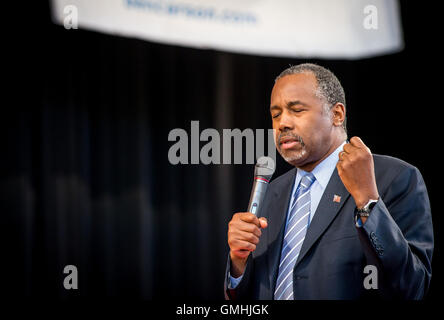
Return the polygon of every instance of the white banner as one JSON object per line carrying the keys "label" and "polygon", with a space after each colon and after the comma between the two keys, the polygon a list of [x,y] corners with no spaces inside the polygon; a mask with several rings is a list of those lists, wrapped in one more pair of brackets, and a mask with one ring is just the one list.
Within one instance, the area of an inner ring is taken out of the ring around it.
{"label": "white banner", "polygon": [[69,28],[82,28],[129,37],[134,37],[162,43],[252,54],[293,57],[340,59],[355,59],[396,52],[403,49],[402,30],[397,0],[52,0],[52,15],[55,22]]}

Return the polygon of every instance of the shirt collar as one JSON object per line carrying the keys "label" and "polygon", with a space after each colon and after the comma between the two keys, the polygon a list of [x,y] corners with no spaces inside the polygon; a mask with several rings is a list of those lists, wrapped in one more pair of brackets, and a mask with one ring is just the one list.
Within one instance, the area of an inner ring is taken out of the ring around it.
{"label": "shirt collar", "polygon": [[[326,158],[315,167],[312,172],[315,177],[317,182],[320,184],[323,189],[325,189],[336,166],[338,159],[339,153],[343,150],[343,146],[347,143],[345,141],[337,148]],[[296,180],[295,182],[297,186],[303,176],[309,172],[299,169],[297,169]]]}

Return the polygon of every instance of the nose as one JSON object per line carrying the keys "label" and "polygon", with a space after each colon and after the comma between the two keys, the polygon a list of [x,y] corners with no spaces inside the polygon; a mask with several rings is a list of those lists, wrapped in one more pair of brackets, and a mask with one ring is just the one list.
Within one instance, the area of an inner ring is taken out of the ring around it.
{"label": "nose", "polygon": [[280,120],[278,127],[278,130],[282,132],[293,129],[293,124],[292,119],[287,110],[284,110],[281,115]]}

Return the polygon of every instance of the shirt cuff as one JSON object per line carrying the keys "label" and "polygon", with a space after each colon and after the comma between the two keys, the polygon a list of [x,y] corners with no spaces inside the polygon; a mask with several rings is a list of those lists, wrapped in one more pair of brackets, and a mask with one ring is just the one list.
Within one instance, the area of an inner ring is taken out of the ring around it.
{"label": "shirt cuff", "polygon": [[229,278],[228,289],[235,289],[238,285],[242,279],[243,275],[242,275],[237,278],[232,277],[230,273],[228,274]]}
{"label": "shirt cuff", "polygon": [[355,224],[357,228],[362,228],[364,224],[363,223],[361,219],[361,217],[357,217],[356,222]]}

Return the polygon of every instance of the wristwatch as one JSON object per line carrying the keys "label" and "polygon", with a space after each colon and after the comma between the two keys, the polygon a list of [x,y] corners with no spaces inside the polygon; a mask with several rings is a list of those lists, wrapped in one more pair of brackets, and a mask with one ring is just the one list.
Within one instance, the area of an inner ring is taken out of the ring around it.
{"label": "wristwatch", "polygon": [[361,227],[362,225],[361,217],[369,217],[371,211],[378,201],[378,200],[371,199],[367,202],[366,206],[365,204],[362,208],[356,208],[355,214],[354,218],[356,226]]}

